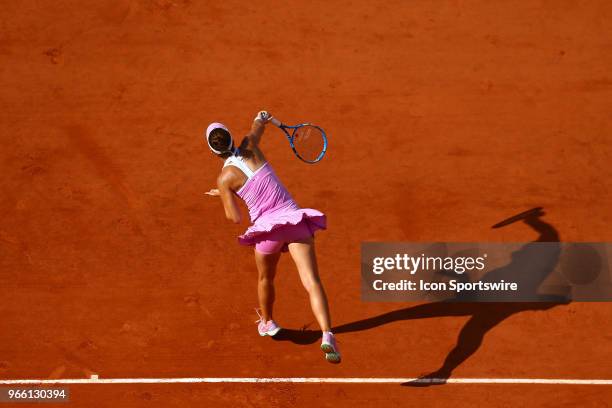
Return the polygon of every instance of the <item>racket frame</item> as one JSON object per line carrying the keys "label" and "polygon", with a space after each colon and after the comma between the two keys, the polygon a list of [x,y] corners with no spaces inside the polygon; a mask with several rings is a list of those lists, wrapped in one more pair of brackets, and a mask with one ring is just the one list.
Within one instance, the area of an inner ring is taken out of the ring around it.
{"label": "racket frame", "polygon": [[[328,145],[328,141],[327,136],[324,130],[320,127],[316,125],[309,123],[305,123],[292,126],[283,124],[282,122],[275,118],[271,118],[270,122],[276,126],[284,132],[289,142],[291,148],[296,156],[301,160],[306,163],[310,164],[314,164],[322,160],[326,152]],[[297,130],[305,126],[310,126],[318,129],[321,133],[323,140],[323,149],[315,160],[308,160],[300,156],[294,145],[294,138]]]}

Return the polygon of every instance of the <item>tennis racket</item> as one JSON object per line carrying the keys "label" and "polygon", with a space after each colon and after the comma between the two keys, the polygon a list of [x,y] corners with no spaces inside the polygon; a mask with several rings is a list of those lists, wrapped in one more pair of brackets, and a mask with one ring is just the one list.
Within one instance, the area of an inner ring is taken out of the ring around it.
{"label": "tennis racket", "polygon": [[328,143],[326,134],[323,129],[315,125],[306,123],[293,126],[289,126],[282,123],[277,118],[271,118],[270,122],[281,129],[285,134],[295,155],[304,162],[312,164],[319,162],[324,156],[326,152]]}

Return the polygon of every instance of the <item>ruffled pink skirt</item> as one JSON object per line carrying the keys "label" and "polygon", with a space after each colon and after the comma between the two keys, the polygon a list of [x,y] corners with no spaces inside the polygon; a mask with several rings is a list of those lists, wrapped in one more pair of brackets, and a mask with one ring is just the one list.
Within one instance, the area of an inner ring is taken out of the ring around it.
{"label": "ruffled pink skirt", "polygon": [[262,215],[248,228],[244,234],[238,237],[240,244],[247,245],[254,245],[263,240],[266,240],[268,235],[273,231],[281,227],[289,225],[298,225],[300,222],[305,221],[313,234],[316,230],[326,229],[326,216],[319,211],[312,209],[304,208],[306,209],[293,209],[280,212],[274,212]]}

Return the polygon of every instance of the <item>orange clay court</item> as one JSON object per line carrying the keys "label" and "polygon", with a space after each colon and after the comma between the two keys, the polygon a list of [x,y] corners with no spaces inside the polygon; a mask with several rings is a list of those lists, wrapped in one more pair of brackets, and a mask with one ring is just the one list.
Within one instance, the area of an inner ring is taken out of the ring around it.
{"label": "orange clay court", "polygon": [[[69,384],[71,407],[224,407],[489,406],[609,406],[612,402],[612,304],[586,302],[543,306],[491,304],[457,305],[465,314],[433,317],[417,313],[417,304],[361,302],[360,293],[360,242],[368,241],[530,242],[538,235],[521,221],[497,230],[490,226],[526,209],[544,207],[543,220],[556,230],[562,241],[612,241],[612,73],[612,3],[605,1],[473,1],[209,2],[186,0],[25,1],[5,2],[0,11],[0,120],[2,139],[0,154],[0,278],[0,380],[107,379],[250,378],[416,378],[439,368],[470,319],[483,318],[484,340],[462,339],[474,352],[453,370],[454,379],[601,379],[608,384],[451,383],[423,388],[403,387],[398,383],[101,383]],[[290,257],[282,256],[278,270],[275,318],[290,334],[275,342],[256,333],[257,275],[251,248],[238,245],[236,238],[248,226],[227,223],[219,201],[203,194],[214,185],[221,163],[209,152],[202,134],[208,123],[222,120],[238,137],[248,131],[254,114],[264,108],[287,123],[312,122],[325,127],[330,143],[326,158],[312,166],[296,160],[280,130],[269,126],[261,144],[279,176],[301,206],[315,208],[328,215],[328,229],[316,234],[319,265],[343,355],[339,366],[326,363],[318,349],[317,326]]]}

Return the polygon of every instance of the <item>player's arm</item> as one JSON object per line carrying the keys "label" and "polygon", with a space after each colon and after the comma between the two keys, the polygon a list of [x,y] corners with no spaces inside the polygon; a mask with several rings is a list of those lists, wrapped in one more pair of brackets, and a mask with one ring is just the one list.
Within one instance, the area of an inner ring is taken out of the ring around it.
{"label": "player's arm", "polygon": [[235,181],[232,173],[230,172],[223,171],[217,180],[218,192],[223,204],[226,218],[235,223],[240,223],[241,219],[240,211],[231,187]]}
{"label": "player's arm", "polygon": [[252,147],[257,147],[265,130],[265,126],[273,117],[266,111],[260,111],[255,118],[252,125],[249,134],[245,137],[247,137]]}

